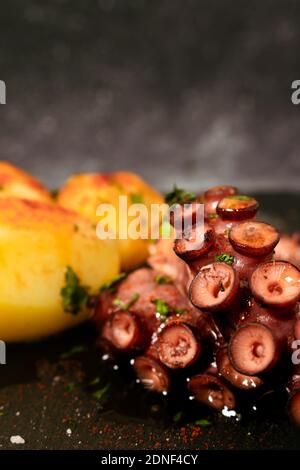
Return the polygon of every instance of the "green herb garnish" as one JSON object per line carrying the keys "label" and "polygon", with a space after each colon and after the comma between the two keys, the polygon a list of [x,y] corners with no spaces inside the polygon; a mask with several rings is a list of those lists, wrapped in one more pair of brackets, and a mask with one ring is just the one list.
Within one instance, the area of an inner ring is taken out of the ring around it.
{"label": "green herb garnish", "polygon": [[186,309],[184,309],[172,308],[169,304],[162,300],[158,298],[157,299],[150,301],[155,305],[156,309],[156,313],[157,313],[163,318],[167,318],[168,315],[172,313],[178,314],[182,314],[186,312]]}
{"label": "green herb garnish", "polygon": [[215,219],[219,217],[218,214],[214,213],[210,214],[209,215],[209,219]]}
{"label": "green herb garnish", "polygon": [[169,284],[173,282],[172,281],[171,278],[165,275],[160,275],[160,274],[155,277],[155,282],[159,285]]}
{"label": "green herb garnish", "polygon": [[223,262],[229,265],[231,265],[233,264],[235,260],[234,256],[231,255],[226,253],[223,253],[215,256],[215,260],[219,262]]}
{"label": "green herb garnish", "polygon": [[166,194],[165,197],[165,201],[170,207],[174,204],[187,204],[192,202],[196,200],[196,196],[194,193],[185,191],[185,190],[174,185],[173,190]]}
{"label": "green herb garnish", "polygon": [[253,198],[246,195],[234,195],[232,196],[227,196],[227,198],[235,200],[246,201],[248,201],[252,199]]}
{"label": "green herb garnish", "polygon": [[173,421],[174,423],[178,423],[181,419],[183,415],[183,412],[181,411],[177,412],[173,417]]}
{"label": "green herb garnish", "polygon": [[88,385],[91,386],[96,385],[100,383],[100,377],[95,377],[94,379],[90,381]]}
{"label": "green herb garnish", "polygon": [[67,350],[64,354],[63,352],[60,357],[64,359],[70,358],[71,357],[77,354],[87,351],[87,347],[84,345],[79,345],[75,346],[68,351]]}
{"label": "green herb garnish", "polygon": [[212,425],[212,424],[209,420],[205,419],[199,419],[194,422],[195,425],[198,425],[202,427],[208,427]]}
{"label": "green herb garnish", "polygon": [[82,308],[86,306],[89,299],[89,296],[87,287],[81,285],[78,277],[72,268],[69,265],[66,270],[65,277],[65,286],[61,290],[61,295],[63,303],[63,308],[66,313],[70,313],[74,315],[78,314]]}
{"label": "green herb garnish", "polygon": [[139,294],[138,293],[134,293],[129,301],[125,303],[121,301],[121,300],[117,298],[113,300],[113,305],[118,306],[121,310],[126,311],[128,311],[133,304],[138,300],[139,296]]}
{"label": "green herb garnish", "polygon": [[143,199],[141,194],[135,193],[137,194],[131,194],[130,196],[132,204],[138,204],[143,202]]}
{"label": "green herb garnish", "polygon": [[68,392],[72,392],[75,388],[76,386],[75,382],[71,382],[67,384],[67,390]]}
{"label": "green herb garnish", "polygon": [[159,299],[152,300],[152,302],[155,306],[156,308],[156,312],[161,316],[168,316],[169,312],[170,314],[172,310],[169,304],[158,298]]}
{"label": "green herb garnish", "polygon": [[93,393],[93,396],[98,400],[103,400],[104,397],[110,387],[110,384],[108,384],[103,387],[104,388],[99,389]]}
{"label": "green herb garnish", "polygon": [[110,281],[109,281],[103,285],[100,289],[100,292],[108,291],[108,292],[112,293],[116,292],[116,285],[127,276],[127,273],[123,272],[120,273]]}

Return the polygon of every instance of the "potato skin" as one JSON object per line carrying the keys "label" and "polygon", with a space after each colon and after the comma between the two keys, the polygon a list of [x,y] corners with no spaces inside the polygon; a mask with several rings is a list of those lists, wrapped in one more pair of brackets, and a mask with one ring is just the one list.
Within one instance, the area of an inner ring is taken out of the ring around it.
{"label": "potato skin", "polygon": [[0,198],[7,197],[17,197],[25,199],[36,200],[51,203],[52,199],[48,190],[36,179],[22,170],[6,161],[0,161]]}
{"label": "potato skin", "polygon": [[[117,211],[117,217],[119,217],[118,208],[118,199],[120,195],[127,196],[129,205],[133,202],[140,202],[144,204],[148,207],[153,203],[159,204],[163,203],[163,199],[161,195],[137,175],[129,172],[117,172],[112,174],[79,174],[70,177],[58,193],[57,202],[63,207],[76,211],[97,223],[99,220],[96,215],[96,210],[100,203],[109,203],[114,205]],[[121,260],[121,268],[126,271],[134,269],[146,261],[149,253],[149,240],[139,239],[135,240],[129,239],[124,240],[118,240],[119,249]],[[126,219],[121,217],[122,223],[126,223]]]}
{"label": "potato skin", "polygon": [[96,293],[101,285],[115,276],[119,271],[119,257],[114,240],[105,241],[97,239],[95,229],[89,221],[72,212],[62,208],[40,202],[13,198],[0,199],[0,339],[9,342],[36,340],[78,324],[88,318],[90,314],[87,310],[74,315],[64,312],[60,292],[65,283],[65,267],[70,266],[78,276],[82,285],[89,287],[91,293]]}

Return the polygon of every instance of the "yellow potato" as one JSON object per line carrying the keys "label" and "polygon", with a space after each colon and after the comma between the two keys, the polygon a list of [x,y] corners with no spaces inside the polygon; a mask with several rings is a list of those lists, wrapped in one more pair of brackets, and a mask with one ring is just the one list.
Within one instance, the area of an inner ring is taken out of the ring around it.
{"label": "yellow potato", "polygon": [[52,202],[51,196],[47,189],[37,180],[27,173],[11,164],[4,161],[0,161],[0,198],[7,197],[17,197],[25,199],[36,200],[44,202]]}
{"label": "yellow potato", "polygon": [[[102,203],[109,203],[115,206],[116,210],[117,220],[121,219],[116,228],[116,234],[119,235],[121,229],[127,229],[127,225],[134,217],[127,217],[126,213],[119,209],[119,196],[127,196],[128,206],[132,203],[142,203],[149,209],[151,204],[161,204],[163,200],[162,196],[138,176],[132,173],[126,172],[118,172],[109,175],[99,174],[81,174],[70,177],[61,189],[58,194],[57,202],[63,207],[74,210],[96,222],[101,220],[96,214],[97,207]],[[119,249],[121,261],[121,268],[124,270],[130,270],[135,268],[145,262],[148,256],[149,240],[139,238],[135,240],[131,239],[118,240]],[[112,222],[111,218],[106,217],[106,221]]]}
{"label": "yellow potato", "polygon": [[0,198],[0,339],[9,342],[34,340],[60,331],[77,324],[89,317],[90,312],[86,306],[77,314],[66,312],[62,301],[67,297],[62,295],[61,289],[67,286],[65,276],[67,266],[79,280],[81,290],[88,288],[90,294],[97,293],[100,286],[114,277],[119,271],[119,256],[114,241],[97,239],[95,229],[90,222],[77,214],[54,205],[14,198]]}

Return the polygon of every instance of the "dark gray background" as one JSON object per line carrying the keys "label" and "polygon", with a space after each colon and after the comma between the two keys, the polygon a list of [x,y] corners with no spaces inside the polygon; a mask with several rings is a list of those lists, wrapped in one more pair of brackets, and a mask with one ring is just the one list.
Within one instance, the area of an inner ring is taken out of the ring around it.
{"label": "dark gray background", "polygon": [[[43,179],[51,187],[57,187],[70,173],[81,171],[128,169],[142,173],[150,182],[167,190],[174,182],[197,190],[218,182],[234,183],[247,190],[280,192],[299,189],[300,108],[291,104],[291,81],[300,78],[300,1],[185,0],[0,0],[0,78],[7,83],[7,105],[0,106],[0,156],[21,165]],[[115,449],[161,448],[184,449],[299,448],[299,435],[283,416],[284,405],[271,398],[272,413],[265,402],[260,403],[263,413],[238,423],[208,417],[214,424],[192,440],[193,424],[187,430],[187,442],[182,439],[181,424],[164,425],[165,413],[172,421],[172,412],[157,398],[132,387],[128,373],[104,372],[94,349],[94,333],[80,329],[46,342],[8,347],[8,363],[0,375],[0,445],[2,449],[17,448],[10,443],[10,435],[21,435],[26,441],[22,449],[58,448]],[[292,230],[299,228],[299,196],[264,194],[262,207],[277,226]],[[111,385],[104,409],[93,396],[93,389],[87,384],[98,374],[105,385],[107,379]],[[88,347],[83,356],[64,360],[61,354],[82,343]],[[152,415],[152,400],[160,416]],[[192,419],[203,417],[198,409]],[[75,388],[70,392],[70,384],[75,382]],[[71,438],[65,431],[72,429]]]}
{"label": "dark gray background", "polygon": [[195,189],[221,182],[232,182],[247,190],[299,190],[300,107],[291,104],[291,81],[300,78],[300,1],[172,0],[22,0],[2,0],[0,7],[0,78],[7,84],[7,105],[0,106],[0,139],[1,157],[21,165],[43,179],[50,187],[57,187],[70,173],[83,171],[127,169],[141,173],[151,182],[167,190],[174,182]]}

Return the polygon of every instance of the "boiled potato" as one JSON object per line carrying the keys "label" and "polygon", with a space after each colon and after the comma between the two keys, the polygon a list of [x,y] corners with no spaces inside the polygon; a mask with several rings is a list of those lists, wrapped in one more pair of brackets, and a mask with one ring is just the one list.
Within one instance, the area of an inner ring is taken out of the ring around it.
{"label": "boiled potato", "polygon": [[4,161],[0,161],[0,198],[9,196],[22,198],[25,199],[36,200],[44,202],[50,202],[52,201],[50,193],[47,190],[40,182],[22,170],[9,163]]}
{"label": "boiled potato", "polygon": [[[116,226],[116,233],[118,237],[122,228],[127,230],[127,226],[133,217],[128,217],[126,213],[119,209],[119,196],[126,196],[128,201],[128,206],[132,203],[142,203],[149,209],[151,204],[155,203],[159,204],[163,202],[162,196],[138,176],[132,173],[126,172],[118,172],[109,175],[101,174],[81,174],[70,177],[61,189],[58,194],[57,202],[63,207],[74,210],[87,217],[94,222],[98,222],[101,220],[96,214],[97,207],[102,203],[109,203],[115,206],[116,210],[117,220],[121,222]],[[145,262],[148,256],[149,239],[137,238],[139,239],[119,239],[118,243],[121,261],[121,266],[123,270],[130,270],[135,268]],[[112,222],[111,218],[107,216],[106,221]]]}
{"label": "boiled potato", "polygon": [[95,229],[90,222],[77,214],[54,205],[47,204],[37,201],[24,200],[16,198],[0,198],[0,340],[11,342],[35,340],[80,323],[91,315],[84,296],[97,293],[101,285],[114,277],[119,271],[119,256],[114,241],[97,239]]}

